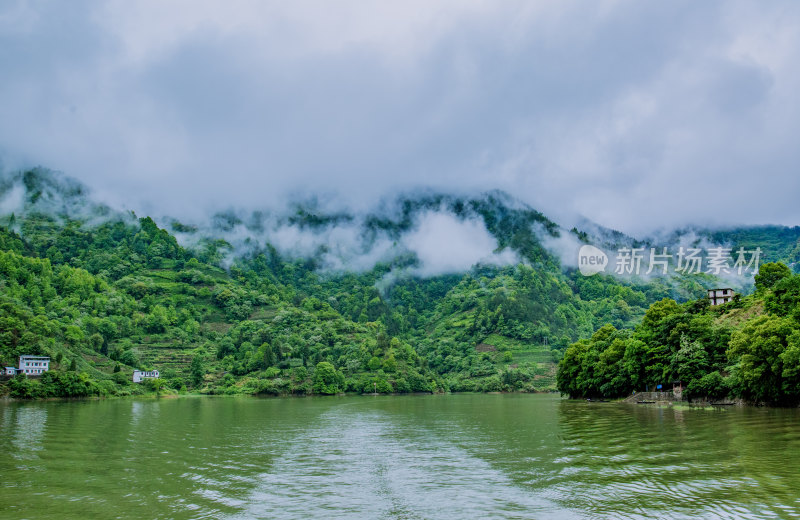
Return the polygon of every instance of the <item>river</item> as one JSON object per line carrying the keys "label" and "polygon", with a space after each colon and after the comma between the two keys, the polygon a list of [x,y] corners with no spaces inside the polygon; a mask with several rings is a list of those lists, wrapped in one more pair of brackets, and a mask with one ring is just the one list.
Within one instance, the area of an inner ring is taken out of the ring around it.
{"label": "river", "polygon": [[800,518],[800,410],[732,407],[704,408],[568,401],[553,395],[457,395],[357,396],[314,398],[185,397],[170,399],[0,403],[0,518],[23,519],[84,518],[212,518],[216,519],[329,518],[410,519],[497,518]]}

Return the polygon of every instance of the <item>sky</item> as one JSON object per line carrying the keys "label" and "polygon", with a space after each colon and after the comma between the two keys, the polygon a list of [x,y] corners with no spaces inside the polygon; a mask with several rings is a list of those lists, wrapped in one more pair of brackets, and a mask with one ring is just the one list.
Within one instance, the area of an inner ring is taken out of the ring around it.
{"label": "sky", "polygon": [[214,209],[270,207],[313,194],[343,207],[368,208],[397,192],[423,188],[462,193],[501,188],[562,223],[584,217],[634,235],[682,225],[800,224],[800,145],[800,3],[793,1],[753,2],[514,1],[402,1],[277,2],[236,0],[39,2],[6,0],[0,4],[0,159],[6,171],[40,164],[81,180],[109,201],[142,211],[193,217]]}

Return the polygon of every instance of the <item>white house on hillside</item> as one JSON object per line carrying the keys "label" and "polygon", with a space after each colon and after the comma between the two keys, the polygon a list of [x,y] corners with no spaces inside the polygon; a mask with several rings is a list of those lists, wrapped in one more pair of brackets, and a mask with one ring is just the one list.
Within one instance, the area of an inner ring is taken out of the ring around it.
{"label": "white house on hillside", "polygon": [[19,364],[18,373],[24,373],[27,375],[39,375],[49,370],[49,366],[50,358],[46,356],[23,355],[19,357]]}
{"label": "white house on hillside", "polygon": [[133,383],[141,383],[145,379],[154,379],[159,378],[159,370],[147,371],[134,370],[133,375]]}

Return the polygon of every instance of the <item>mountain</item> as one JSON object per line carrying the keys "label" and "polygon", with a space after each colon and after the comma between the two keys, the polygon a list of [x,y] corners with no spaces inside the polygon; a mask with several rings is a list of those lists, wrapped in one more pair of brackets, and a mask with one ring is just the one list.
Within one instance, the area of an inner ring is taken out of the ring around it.
{"label": "mountain", "polygon": [[[218,393],[298,393],[526,390],[554,390],[556,364],[569,344],[591,335],[607,323],[623,329],[635,327],[650,304],[669,296],[683,302],[703,296],[705,289],[723,282],[711,275],[677,275],[646,277],[582,276],[574,265],[577,248],[588,241],[608,248],[649,244],[597,226],[567,231],[534,209],[498,191],[469,197],[427,192],[401,195],[363,213],[328,207],[314,200],[296,202],[286,208],[251,212],[235,210],[214,214],[205,222],[185,222],[172,217],[143,218],[98,202],[82,184],[44,169],[3,174],[0,185],[0,361],[13,365],[18,354],[51,355],[54,370],[39,381],[13,380],[2,387],[13,396],[32,396],[142,393],[142,386],[129,384],[133,368],[161,370],[162,378],[149,390]],[[790,229],[777,230],[764,243],[765,257],[797,254],[797,234]],[[733,244],[759,245],[757,233],[744,228],[703,237]]]}

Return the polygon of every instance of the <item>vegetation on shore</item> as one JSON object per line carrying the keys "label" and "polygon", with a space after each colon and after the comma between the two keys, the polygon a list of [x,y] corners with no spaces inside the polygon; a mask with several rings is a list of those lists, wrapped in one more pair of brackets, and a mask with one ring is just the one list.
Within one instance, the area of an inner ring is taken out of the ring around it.
{"label": "vegetation on shore", "polygon": [[[664,355],[625,369],[636,371],[636,386],[667,377],[673,351],[692,357],[699,344],[708,357],[699,367],[709,384],[730,378],[726,350],[735,325],[717,321],[726,311],[705,309],[698,299],[716,280],[703,275],[626,281],[605,275],[586,277],[565,267],[542,244],[542,239],[557,239],[565,232],[532,208],[511,204],[495,193],[476,198],[433,196],[402,200],[399,215],[366,217],[364,234],[397,237],[412,227],[416,212],[445,208],[454,215],[481,219],[502,250],[512,251],[520,261],[515,265],[478,265],[466,272],[425,276],[411,274],[419,259],[402,256],[358,270],[320,270],[320,256],[298,258],[282,254],[269,243],[249,244],[246,252],[236,251],[224,237],[193,236],[182,246],[175,236],[191,234],[193,227],[172,220],[167,230],[148,217],[140,218],[90,202],[80,185],[53,178],[48,171],[32,170],[0,183],[0,195],[22,192],[22,211],[0,215],[0,362],[13,367],[23,353],[51,356],[51,371],[38,379],[21,377],[0,382],[0,395],[41,398],[60,396],[129,395],[159,391],[223,394],[306,395],[310,394],[469,391],[555,391],[557,362],[563,357],[559,389],[575,395],[619,395],[626,391],[628,372],[615,372],[618,350],[649,351],[644,345],[659,345]],[[772,286],[736,303],[739,312],[779,317],[784,326],[797,318],[766,309],[768,295],[785,298]],[[295,226],[312,228],[351,217],[324,215],[301,207],[287,219]],[[798,254],[787,244],[797,233],[774,233],[767,235],[766,254]],[[130,379],[134,369],[159,369],[160,381],[135,386]],[[237,217],[220,215],[221,228],[230,229]],[[685,334],[665,331],[684,322]],[[575,239],[586,240],[587,234],[573,229]]]}
{"label": "vegetation on shore", "polygon": [[573,397],[623,397],[635,391],[655,390],[658,384],[669,390],[678,381],[685,389],[684,394],[691,399],[710,399],[739,398],[751,402],[790,406],[800,404],[800,277],[782,263],[763,264],[755,279],[756,293],[713,308],[705,298],[680,304],[671,299],[660,300],[650,307],[639,325],[633,330],[620,330],[609,324],[601,328],[589,338],[581,340],[568,347],[559,365],[558,386],[560,391]]}

